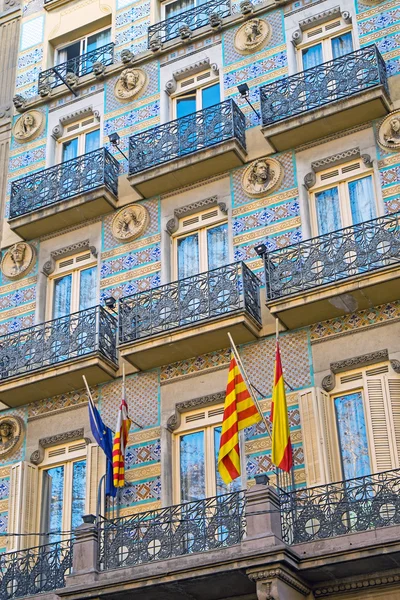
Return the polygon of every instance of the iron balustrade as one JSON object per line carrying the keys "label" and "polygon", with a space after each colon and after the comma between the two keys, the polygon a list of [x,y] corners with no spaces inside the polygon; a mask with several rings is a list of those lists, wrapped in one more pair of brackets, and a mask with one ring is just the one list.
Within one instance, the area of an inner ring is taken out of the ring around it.
{"label": "iron balustrade", "polygon": [[172,16],[167,19],[149,27],[148,30],[148,47],[151,48],[152,41],[157,41],[164,43],[180,36],[180,29],[183,27],[188,28],[193,31],[209,24],[211,15],[215,14],[222,18],[227,17],[231,15],[231,4],[230,0],[211,0],[181,13],[177,15]]}
{"label": "iron balustrade", "polygon": [[269,301],[300,292],[304,292],[325,284],[330,284],[354,276],[391,266],[400,262],[400,213],[394,213],[332,232],[265,254],[264,257],[267,297]]}
{"label": "iron balustrade", "polygon": [[309,488],[298,489],[287,493],[280,490],[281,516],[283,539],[287,544],[294,544],[306,542],[400,524],[400,469],[399,469]]}
{"label": "iron balustrade", "polygon": [[[105,67],[114,64],[114,43],[110,43],[103,46],[71,59],[63,63],[57,65],[40,73],[38,80],[38,89],[53,89],[64,84],[70,76],[69,74],[80,77],[87,75],[93,72],[93,64],[101,62]],[[50,1],[44,3],[49,3]]]}
{"label": "iron balustrade", "polygon": [[378,86],[383,86],[388,95],[386,67],[385,63],[379,51],[375,45],[371,45],[306,70],[297,74],[280,79],[260,88],[261,111],[263,127],[305,112],[318,108],[335,101],[340,100]]}
{"label": "iron balustrade", "polygon": [[246,150],[245,129],[245,117],[234,101],[230,99],[223,102],[172,121],[147,130],[130,137],[129,144],[129,174],[135,174],[144,170],[213,146],[229,139],[237,139],[241,146]]}
{"label": "iron balustrade", "polygon": [[12,182],[11,187],[10,210],[10,219],[15,218],[61,202],[79,194],[91,192],[103,185],[116,196],[118,195],[118,185],[119,163],[104,147],[54,166],[29,175]]}
{"label": "iron balustrade", "polygon": [[122,298],[119,307],[119,343],[122,344],[195,323],[242,310],[246,311],[261,325],[261,314],[259,292],[260,283],[256,275],[243,263],[235,263],[189,277],[140,293]]}
{"label": "iron balustrade", "polygon": [[9,600],[26,596],[32,596],[39,593],[50,592],[65,587],[65,577],[72,571],[73,539],[7,553],[0,554],[0,599]]}
{"label": "iron balustrade", "polygon": [[245,496],[243,491],[237,492],[128,516],[114,519],[101,518],[99,522],[99,569],[104,570],[133,566],[174,557],[228,547],[240,543],[245,533]]}
{"label": "iron balustrade", "polygon": [[98,353],[113,363],[117,364],[116,345],[116,331],[117,325],[116,318],[111,315],[101,306],[97,306],[84,310],[5,335],[0,337],[0,381],[16,376],[33,372],[46,367],[53,367],[62,362]]}

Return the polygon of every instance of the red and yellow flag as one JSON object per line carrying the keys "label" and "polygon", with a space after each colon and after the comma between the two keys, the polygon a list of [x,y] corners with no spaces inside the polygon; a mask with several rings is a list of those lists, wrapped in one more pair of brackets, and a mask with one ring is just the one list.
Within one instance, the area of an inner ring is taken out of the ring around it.
{"label": "red and yellow flag", "polygon": [[272,433],[272,463],[283,471],[289,472],[293,465],[293,458],[291,442],[286,398],[282,368],[279,346],[277,341],[276,348],[276,353],[274,377],[274,383],[270,419],[273,424]]}
{"label": "red and yellow flag", "polygon": [[113,481],[115,487],[124,487],[125,460],[125,454],[131,422],[128,416],[128,408],[125,400],[123,397],[119,410],[115,434],[113,442],[112,460],[113,462]]}
{"label": "red and yellow flag", "polygon": [[224,482],[228,484],[240,476],[240,468],[239,431],[260,421],[261,417],[256,407],[242,376],[241,372],[234,355],[232,351],[227,384],[226,394],[218,460],[218,470]]}

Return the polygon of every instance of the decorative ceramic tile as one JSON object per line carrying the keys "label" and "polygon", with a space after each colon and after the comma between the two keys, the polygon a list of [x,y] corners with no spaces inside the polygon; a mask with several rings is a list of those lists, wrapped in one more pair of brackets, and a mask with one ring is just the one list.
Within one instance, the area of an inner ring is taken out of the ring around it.
{"label": "decorative ceramic tile", "polygon": [[194,375],[200,372],[210,370],[214,370],[217,368],[223,368],[229,364],[230,358],[230,349],[226,349],[221,351],[215,351],[182,361],[180,361],[161,367],[160,374],[160,382],[165,383],[184,376]]}
{"label": "decorative ceramic tile", "polygon": [[22,70],[34,65],[40,65],[42,61],[43,53],[43,46],[39,46],[35,48],[23,53],[21,52],[18,59],[17,66],[18,71]]}
{"label": "decorative ceramic tile", "polygon": [[131,468],[147,463],[160,462],[161,458],[161,444],[160,440],[155,440],[148,443],[141,444],[136,446],[129,446],[126,453],[125,458],[126,467],[130,469]]}
{"label": "decorative ceramic tile", "polygon": [[100,301],[102,302],[111,295],[116,299],[142,292],[160,286],[161,282],[160,272],[156,272],[149,276],[131,280],[124,282],[119,285],[114,285],[100,290]]}
{"label": "decorative ceramic tile", "polygon": [[[39,418],[47,415],[53,412],[57,412],[70,409],[79,406],[88,402],[87,393],[85,389],[70,392],[28,404],[28,420]],[[98,400],[98,391],[97,387],[91,387],[91,395],[96,403]]]}
{"label": "decorative ceramic tile", "polygon": [[[152,500],[160,500],[161,496],[161,481],[160,477],[136,483],[131,483],[122,488],[121,499],[121,506],[128,506]],[[144,503],[143,510],[146,510]]]}
{"label": "decorative ceramic tile", "polygon": [[0,480],[0,500],[4,500],[4,499],[9,497],[10,486],[10,482],[9,478],[3,478],[1,479]]}
{"label": "decorative ceramic tile", "polygon": [[260,210],[255,211],[242,217],[234,218],[232,226],[234,235],[260,227],[264,227],[274,222],[282,220],[287,218],[291,218],[300,214],[298,199],[296,198],[292,200],[278,205],[270,206]]}
{"label": "decorative ceramic tile", "polygon": [[22,24],[21,28],[20,49],[22,51],[39,44],[43,41],[44,16],[40,16],[33,19]]}
{"label": "decorative ceramic tile", "polygon": [[25,328],[33,326],[35,322],[34,319],[34,311],[30,314],[25,314],[19,317],[15,317],[9,320],[0,323],[0,336],[15,332]]}
{"label": "decorative ceramic tile", "polygon": [[[28,288],[22,289],[18,289],[5,295],[0,295],[0,311],[2,311],[11,308],[20,307],[24,304],[30,302],[35,301],[36,295],[36,288],[37,287],[33,286]],[[0,317],[1,319],[1,312]]]}

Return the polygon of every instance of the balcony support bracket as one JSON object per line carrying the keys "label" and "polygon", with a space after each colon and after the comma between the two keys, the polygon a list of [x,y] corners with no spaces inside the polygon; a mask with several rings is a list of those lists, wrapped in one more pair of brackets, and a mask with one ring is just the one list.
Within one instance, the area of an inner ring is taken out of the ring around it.
{"label": "balcony support bracket", "polygon": [[56,77],[60,79],[74,95],[76,97],[78,96],[77,92],[76,92],[61,74],[57,69],[56,67],[53,67],[49,69],[49,70],[53,71]]}

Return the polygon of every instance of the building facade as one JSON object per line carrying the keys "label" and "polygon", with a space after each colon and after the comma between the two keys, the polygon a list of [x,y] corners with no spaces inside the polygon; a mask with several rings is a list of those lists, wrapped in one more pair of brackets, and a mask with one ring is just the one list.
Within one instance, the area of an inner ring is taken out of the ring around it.
{"label": "building facade", "polygon": [[[39,596],[68,599],[99,598],[289,600],[344,597],[400,599],[400,150],[400,6],[398,0],[242,0],[25,0],[20,4],[5,0],[0,13],[0,190],[2,202],[0,297],[0,598]],[[278,489],[264,422],[241,434],[242,477],[226,487],[216,469],[232,334],[265,416],[269,414],[273,376],[276,322],[278,318],[294,460],[294,490]],[[126,456],[126,484],[115,501],[105,506],[101,490],[106,461],[90,430],[84,375],[105,424],[114,429],[121,397],[123,367],[126,373],[126,397],[132,422]]]}

